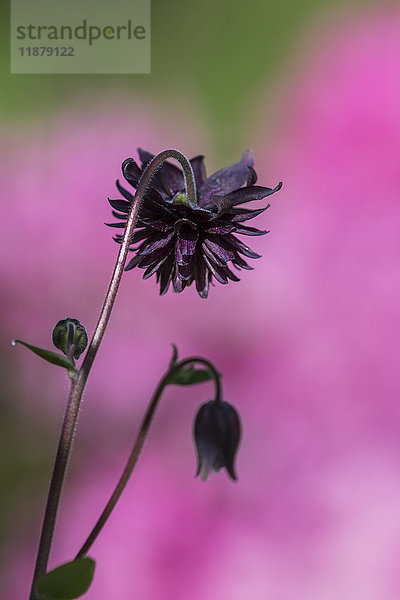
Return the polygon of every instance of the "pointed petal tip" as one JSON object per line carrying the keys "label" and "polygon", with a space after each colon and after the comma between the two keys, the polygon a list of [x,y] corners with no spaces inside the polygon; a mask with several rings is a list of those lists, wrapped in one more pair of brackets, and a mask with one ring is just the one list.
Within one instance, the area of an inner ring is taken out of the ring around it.
{"label": "pointed petal tip", "polygon": [[104,222],[104,226],[105,225],[112,228],[121,228],[119,229],[125,228],[126,224],[125,222],[120,222],[114,223],[116,222],[110,223],[108,223]]}
{"label": "pointed petal tip", "polygon": [[143,164],[144,163],[150,162],[154,157],[154,154],[151,153],[138,146],[137,151],[141,160]]}
{"label": "pointed petal tip", "polygon": [[226,465],[226,469],[231,479],[236,482],[238,481],[238,477],[237,476],[236,471],[233,465]]}
{"label": "pointed petal tip", "polygon": [[245,150],[241,158],[240,162],[241,162],[249,166],[249,167],[253,167],[255,158],[254,151],[250,149],[246,149],[248,150]]}
{"label": "pointed petal tip", "polygon": [[257,181],[257,174],[253,167],[249,165],[248,167],[249,171],[247,180],[246,185],[249,186],[254,186]]}
{"label": "pointed petal tip", "polygon": [[[130,162],[131,163],[134,159],[132,158],[128,158],[124,160],[121,166],[122,173],[124,171]],[[118,180],[117,181],[118,183]]]}
{"label": "pointed petal tip", "polygon": [[201,465],[200,471],[199,472],[201,480],[205,482],[208,478],[210,470],[210,466],[209,465],[205,463],[206,464]]}

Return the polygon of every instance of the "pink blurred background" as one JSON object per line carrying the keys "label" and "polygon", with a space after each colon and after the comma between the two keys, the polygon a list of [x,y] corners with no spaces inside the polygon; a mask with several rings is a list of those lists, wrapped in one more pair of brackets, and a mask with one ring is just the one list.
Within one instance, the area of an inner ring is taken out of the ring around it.
{"label": "pink blurred background", "polygon": [[[242,416],[244,435],[237,462],[239,482],[234,485],[223,471],[205,483],[193,478],[196,464],[190,430],[198,405],[211,397],[211,384],[167,391],[133,479],[91,553],[98,566],[87,600],[115,598],[253,600],[398,600],[400,594],[400,419],[398,369],[399,340],[400,164],[400,11],[387,5],[381,9],[313,21],[299,48],[298,56],[286,69],[274,91],[261,89],[251,109],[244,142],[255,150],[259,183],[273,187],[281,179],[285,186],[255,224],[272,232],[248,243],[264,257],[254,262],[255,272],[244,272],[240,283],[214,287],[205,302],[192,289],[160,298],[154,280],[142,282],[140,270],[126,273],[105,339],[87,385],[50,566],[72,559],[102,509],[126,459],[147,400],[169,360],[173,341],[182,355],[199,354],[210,358],[224,374],[225,399],[235,405]],[[49,474],[68,387],[66,376],[22,349],[6,346],[14,336],[50,348],[50,331],[57,320],[71,315],[93,330],[117,249],[103,223],[111,218],[106,197],[119,197],[114,184],[122,161],[140,145],[153,152],[176,146],[188,155],[206,154],[209,174],[230,162],[216,152],[208,124],[183,102],[172,111],[138,97],[133,100],[112,91],[99,101],[88,95],[42,119],[4,126],[0,169],[3,188],[2,323],[5,406],[14,425],[8,452],[29,461],[33,472],[16,485],[2,552],[2,597],[13,600],[27,597]],[[22,469],[21,458],[10,462],[10,470]]]}

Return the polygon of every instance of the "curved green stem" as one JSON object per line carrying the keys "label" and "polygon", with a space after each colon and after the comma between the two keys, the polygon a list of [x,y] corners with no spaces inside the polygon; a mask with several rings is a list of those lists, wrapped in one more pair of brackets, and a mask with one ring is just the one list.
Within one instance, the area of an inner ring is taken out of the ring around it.
{"label": "curved green stem", "polygon": [[212,372],[215,386],[215,401],[221,401],[221,388],[220,375],[211,362],[201,357],[191,357],[178,362],[172,366],[160,381],[148,406],[139,430],[130,455],[120,478],[111,496],[97,522],[76,556],[78,558],[85,556],[100,533],[110,516],[127,484],[136,465],[152,422],[157,407],[163,392],[169,382],[169,378],[176,371],[187,365],[195,362],[204,364]]}
{"label": "curved green stem", "polygon": [[147,166],[142,175],[129,212],[123,238],[100,315],[91,341],[80,370],[72,377],[69,398],[66,409],[63,422],[47,500],[30,594],[30,600],[37,600],[35,585],[36,580],[46,572],[58,509],[67,466],[71,451],[76,423],[83,391],[93,363],[107,326],[116,297],[125,265],[133,232],[141,205],[147,188],[154,174],[164,161],[171,158],[179,161],[184,172],[186,191],[190,199],[195,202],[196,192],[193,170],[187,158],[177,150],[168,149],[155,156]]}

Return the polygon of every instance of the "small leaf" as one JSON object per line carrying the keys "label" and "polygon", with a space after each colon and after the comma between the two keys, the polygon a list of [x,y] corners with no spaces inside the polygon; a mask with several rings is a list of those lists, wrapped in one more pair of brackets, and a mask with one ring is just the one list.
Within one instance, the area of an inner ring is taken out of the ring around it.
{"label": "small leaf", "polygon": [[95,566],[95,561],[88,557],[83,557],[64,564],[49,572],[39,578],[36,583],[36,590],[40,600],[73,600],[82,596],[88,589],[93,579]]}
{"label": "small leaf", "polygon": [[177,362],[178,358],[178,350],[176,345],[175,344],[171,344],[172,346],[173,352],[169,366],[170,369],[172,369]]}
{"label": "small leaf", "polygon": [[44,349],[37,347],[17,339],[12,341],[13,346],[18,343],[24,346],[45,360],[55,365],[60,366],[69,370],[75,370],[75,365],[66,356]]}
{"label": "small leaf", "polygon": [[207,369],[196,369],[193,367],[188,367],[190,368],[180,369],[174,373],[171,374],[168,381],[169,384],[180,385],[191,385],[208,381],[213,379],[212,373]]}

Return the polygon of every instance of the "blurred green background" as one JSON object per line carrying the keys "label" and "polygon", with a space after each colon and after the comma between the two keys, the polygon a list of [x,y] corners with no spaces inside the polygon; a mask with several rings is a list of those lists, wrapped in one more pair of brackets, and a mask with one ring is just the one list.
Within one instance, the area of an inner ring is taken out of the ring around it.
{"label": "blurred green background", "polygon": [[242,148],[246,139],[246,126],[252,123],[253,102],[260,90],[265,90],[265,82],[269,82],[271,89],[296,57],[307,30],[315,19],[333,17],[343,7],[348,11],[365,10],[370,3],[365,0],[345,0],[332,2],[323,0],[248,1],[228,0],[194,2],[185,0],[152,0],[151,50],[152,54],[152,75],[113,76],[83,75],[10,75],[8,37],[9,10],[8,3],[1,3],[1,110],[8,119],[17,119],[28,114],[30,119],[66,104],[77,95],[96,92],[99,96],[113,89],[163,102],[167,106],[177,104],[197,105],[198,109],[209,122],[217,151],[236,156],[238,147]]}

